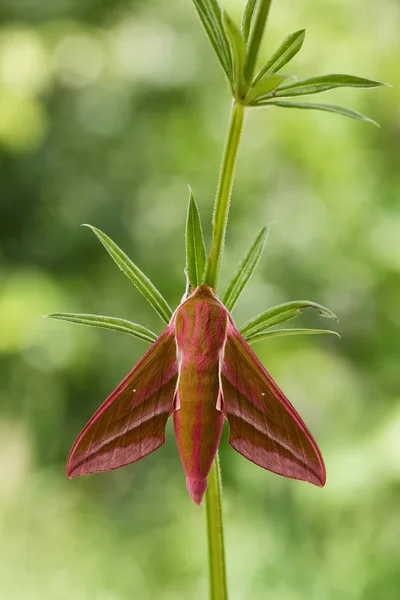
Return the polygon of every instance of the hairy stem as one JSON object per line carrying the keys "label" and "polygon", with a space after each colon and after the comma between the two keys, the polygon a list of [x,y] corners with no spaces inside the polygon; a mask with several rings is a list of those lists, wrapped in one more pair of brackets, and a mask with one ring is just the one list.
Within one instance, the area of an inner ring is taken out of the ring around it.
{"label": "hairy stem", "polygon": [[217,453],[208,478],[208,487],[206,493],[207,535],[208,533],[209,562],[210,584],[210,600],[228,600],[227,588],[223,529],[222,510],[222,492],[219,461],[218,453]]}
{"label": "hairy stem", "polygon": [[218,283],[220,267],[222,258],[232,190],[236,164],[242,130],[243,130],[245,108],[240,104],[233,102],[226,142],[223,155],[221,168],[214,208],[213,221],[212,241],[211,250],[207,262],[204,280],[206,284],[215,289]]}

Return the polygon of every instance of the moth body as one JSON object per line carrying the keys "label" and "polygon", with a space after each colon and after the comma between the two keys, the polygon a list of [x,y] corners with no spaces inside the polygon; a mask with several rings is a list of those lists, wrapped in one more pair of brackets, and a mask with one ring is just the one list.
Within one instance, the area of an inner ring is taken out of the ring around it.
{"label": "moth body", "polygon": [[195,503],[200,503],[207,486],[207,478],[219,444],[224,419],[220,405],[218,408],[220,359],[225,344],[228,324],[228,313],[221,303],[215,298],[208,287],[200,286],[193,295],[180,306],[175,316],[175,333],[179,363],[178,404],[173,416],[176,437],[190,495]]}

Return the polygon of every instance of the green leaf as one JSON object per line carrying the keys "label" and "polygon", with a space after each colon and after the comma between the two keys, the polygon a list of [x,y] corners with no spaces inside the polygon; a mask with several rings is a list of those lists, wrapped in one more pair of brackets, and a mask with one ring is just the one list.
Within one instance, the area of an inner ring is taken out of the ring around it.
{"label": "green leaf", "polygon": [[271,75],[267,76],[252,87],[246,96],[245,103],[249,105],[255,105],[260,106],[259,102],[273,90],[277,88],[288,76],[282,75]]}
{"label": "green leaf", "polygon": [[312,308],[318,311],[322,317],[338,320],[335,314],[327,308],[319,304],[309,301],[294,301],[282,304],[271,308],[258,315],[244,324],[239,331],[244,337],[261,333],[270,328],[280,323],[293,319],[301,314],[302,309],[308,308]]}
{"label": "green leaf", "polygon": [[254,335],[244,336],[244,339],[249,343],[254,343],[262,340],[266,338],[299,335],[312,335],[331,334],[335,335],[340,338],[342,337],[336,332],[331,330],[311,329],[280,329],[276,330],[271,330],[263,332],[259,334]]}
{"label": "green leaf", "polygon": [[265,64],[259,72],[254,80],[254,84],[261,80],[267,75],[278,72],[280,70],[299,52],[304,42],[306,30],[302,29],[289,35],[269,60]]}
{"label": "green leaf", "polygon": [[257,106],[276,106],[286,108],[292,108],[314,110],[324,111],[338,114],[358,120],[369,122],[379,127],[380,127],[378,123],[360,113],[350,109],[336,105],[315,103],[282,101],[268,101],[257,103]]}
{"label": "green leaf", "polygon": [[242,34],[245,41],[247,42],[249,37],[251,27],[257,2],[257,0],[248,0],[244,10],[242,22]]}
{"label": "green leaf", "polygon": [[300,80],[281,85],[273,94],[275,97],[288,97],[320,93],[332,89],[342,87],[371,88],[385,85],[384,83],[351,75],[339,74],[330,74],[328,75],[318,76]]}
{"label": "green leaf", "polygon": [[204,28],[220,63],[233,87],[234,82],[233,77],[232,59],[228,37],[222,21],[222,10],[217,0],[193,0],[194,4]]}
{"label": "green leaf", "polygon": [[255,68],[268,17],[272,2],[272,0],[259,0],[254,9],[254,13],[247,43],[246,60],[244,70],[244,79],[249,85],[253,79]]}
{"label": "green leaf", "polygon": [[61,320],[81,325],[93,327],[103,328],[128,334],[148,342],[153,343],[157,338],[156,334],[144,327],[124,319],[106,316],[86,314],[64,313],[52,313],[44,316],[45,318],[49,318]]}
{"label": "green leaf", "polygon": [[268,233],[268,227],[263,227],[258,234],[255,240],[240,265],[234,277],[230,282],[221,299],[223,303],[229,311],[232,311],[239,297],[250,277],[251,277],[264,249]]}
{"label": "green leaf", "polygon": [[187,215],[186,232],[186,263],[189,280],[191,287],[196,287],[201,284],[204,272],[206,260],[206,252],[203,237],[199,212],[191,190],[190,190],[188,211]]}
{"label": "green leaf", "polygon": [[234,77],[234,90],[238,96],[240,95],[244,82],[244,75],[243,73],[246,54],[246,49],[245,42],[240,31],[228,14],[224,11],[223,16],[227,34],[229,39],[233,59]]}
{"label": "green leaf", "polygon": [[134,284],[163,320],[168,324],[172,315],[172,311],[168,304],[161,294],[149,279],[143,273],[113,241],[108,236],[98,229],[90,225],[85,225],[93,231],[115,262],[124,273]]}

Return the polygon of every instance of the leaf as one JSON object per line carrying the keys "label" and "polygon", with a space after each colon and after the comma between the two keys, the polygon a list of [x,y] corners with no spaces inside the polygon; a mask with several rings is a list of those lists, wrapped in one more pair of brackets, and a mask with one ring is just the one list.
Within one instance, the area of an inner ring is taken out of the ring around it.
{"label": "leaf", "polygon": [[378,127],[380,127],[378,123],[358,112],[341,106],[328,104],[295,102],[277,101],[271,101],[267,102],[263,102],[257,103],[257,106],[276,106],[286,108],[291,108],[315,110],[324,111],[339,114],[347,117],[372,123]]}
{"label": "leaf", "polygon": [[330,74],[328,75],[318,76],[300,80],[281,85],[273,95],[277,97],[289,97],[303,95],[307,95],[319,93],[332,89],[342,87],[371,88],[385,85],[384,83],[351,75],[339,74]]}
{"label": "leaf", "polygon": [[303,29],[290,34],[272,56],[264,65],[255,78],[254,83],[255,84],[269,74],[276,73],[286,65],[300,50],[304,42],[306,30]]}
{"label": "leaf", "polygon": [[86,314],[64,313],[52,313],[44,316],[46,318],[50,318],[69,322],[81,325],[93,327],[103,328],[128,334],[148,342],[153,343],[157,338],[156,334],[144,327],[124,319],[106,316]]}
{"label": "leaf", "polygon": [[233,76],[232,60],[229,41],[222,20],[222,10],[217,0],[193,0],[194,4],[204,28],[220,63],[233,87],[234,83]]}
{"label": "leaf", "polygon": [[245,100],[246,104],[250,105],[254,104],[259,105],[258,103],[273,90],[277,88],[288,76],[282,75],[271,75],[267,76],[252,87],[246,96]]}
{"label": "leaf", "polygon": [[244,76],[243,72],[246,53],[246,49],[245,42],[240,31],[228,14],[224,10],[223,17],[230,44],[233,59],[234,75],[234,91],[239,95],[241,94],[241,90],[244,82]]}
{"label": "leaf", "polygon": [[252,275],[264,249],[268,233],[268,227],[263,227],[258,234],[256,238],[239,267],[234,277],[230,282],[221,299],[221,300],[228,310],[231,312],[246,284]]}
{"label": "leaf", "polygon": [[340,334],[335,331],[331,330],[313,329],[279,329],[277,330],[272,330],[263,332],[255,335],[243,336],[247,343],[254,343],[262,340],[266,338],[299,335],[312,335],[331,334],[335,335],[340,338],[341,338]]}
{"label": "leaf", "polygon": [[246,46],[246,59],[244,69],[244,77],[246,84],[251,84],[254,76],[254,71],[259,53],[260,47],[272,2],[272,0],[259,0],[254,10],[254,14],[252,20],[252,24],[250,28],[248,40]]}
{"label": "leaf", "polygon": [[242,22],[242,34],[245,41],[247,42],[249,36],[253,18],[255,9],[256,8],[257,0],[248,0],[244,10]]}
{"label": "leaf", "polygon": [[292,319],[300,315],[302,310],[306,308],[312,308],[318,311],[322,317],[338,320],[335,314],[327,308],[319,304],[309,301],[294,301],[282,304],[271,308],[258,315],[245,323],[239,331],[244,337],[246,336],[258,334],[265,331],[265,330],[278,324]]}
{"label": "leaf", "polygon": [[143,273],[113,241],[108,236],[98,229],[90,225],[85,225],[93,231],[115,262],[124,273],[133,283],[163,320],[168,324],[172,315],[172,311],[168,304],[161,294],[149,279]]}
{"label": "leaf", "polygon": [[199,212],[191,190],[190,191],[186,228],[186,259],[187,271],[191,287],[196,287],[201,284],[204,272],[206,259],[206,252],[203,237]]}

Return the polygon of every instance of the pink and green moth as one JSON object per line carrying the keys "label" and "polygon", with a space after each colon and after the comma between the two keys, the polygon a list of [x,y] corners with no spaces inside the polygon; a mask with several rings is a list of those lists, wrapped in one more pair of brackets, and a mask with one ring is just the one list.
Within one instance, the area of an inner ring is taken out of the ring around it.
{"label": "pink and green moth", "polygon": [[172,415],[176,438],[190,496],[196,504],[200,503],[207,487],[207,478],[219,444],[225,418],[229,426],[229,443],[234,449],[252,462],[274,473],[291,478],[306,481],[322,487],[326,478],[324,463],[318,447],[311,434],[294,408],[267,372],[237,329],[228,310],[209,286],[201,284],[185,297],[173,315],[168,326],[133,369],[100,407],[77,438],[68,459],[67,474],[71,477],[114,469],[133,463],[154,451],[165,442],[167,421]]}

